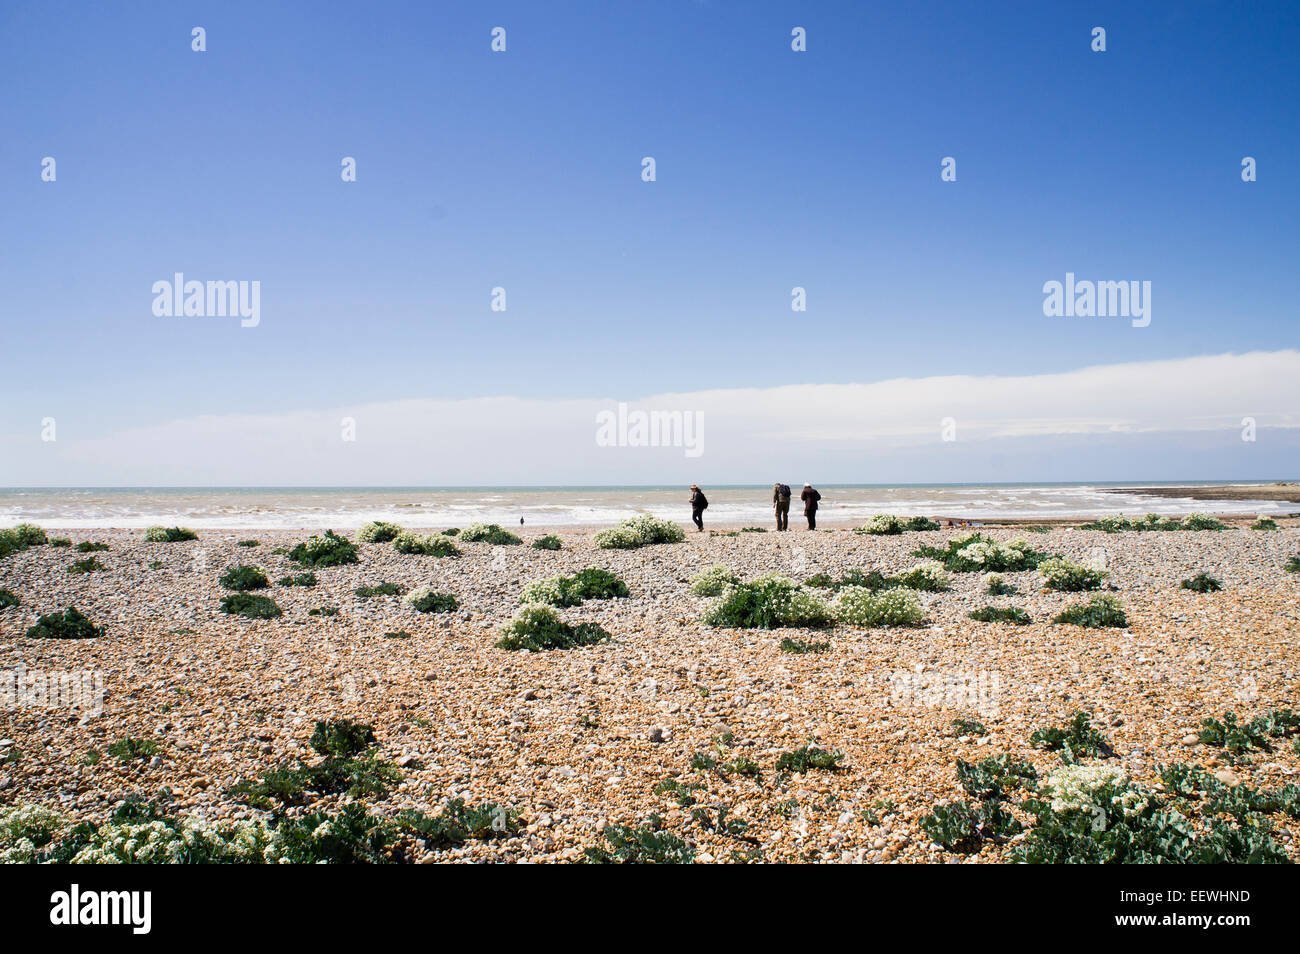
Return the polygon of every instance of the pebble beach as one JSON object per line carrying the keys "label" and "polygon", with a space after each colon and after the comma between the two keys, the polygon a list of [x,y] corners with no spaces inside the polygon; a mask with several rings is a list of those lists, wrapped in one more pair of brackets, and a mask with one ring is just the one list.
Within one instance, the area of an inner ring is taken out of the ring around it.
{"label": "pebble beach", "polygon": [[[1008,752],[1048,772],[1060,759],[1029,744],[1034,728],[1063,724],[1076,709],[1090,711],[1129,778],[1159,787],[1158,767],[1178,761],[1202,767],[1226,783],[1276,788],[1297,780],[1300,756],[1290,742],[1252,760],[1234,761],[1196,739],[1202,718],[1296,706],[1300,669],[1300,577],[1284,567],[1300,550],[1300,528],[1284,522],[1281,530],[1113,534],[1056,525],[1030,536],[1033,548],[1104,565],[1130,620],[1124,629],[1083,629],[1050,621],[1081,594],[1044,591],[1035,572],[1005,574],[1016,596],[988,597],[979,573],[953,573],[947,590],[919,593],[926,619],[916,627],[751,630],[709,627],[700,620],[709,599],[691,594],[689,578],[718,563],[745,580],[775,571],[795,579],[873,569],[892,575],[915,565],[917,546],[942,546],[958,529],[870,537],[847,528],[756,533],[733,527],[688,534],[684,542],[623,551],[596,549],[590,530],[563,530],[558,552],[528,547],[543,531],[523,530],[524,546],[462,543],[460,558],[403,555],[388,544],[359,544],[360,563],[319,569],[317,586],[268,589],[284,616],[261,620],[222,614],[218,578],[233,565],[257,566],[273,581],[301,570],[283,553],[315,531],[257,530],[255,547],[240,546],[249,531],[203,530],[197,542],[147,543],[141,530],[57,531],[73,539],[106,542],[101,571],[72,576],[75,551],[37,545],[0,560],[0,584],[22,600],[0,612],[0,670],[102,673],[102,712],[24,704],[0,709],[0,805],[40,804],[74,818],[103,819],[129,795],[148,799],[165,789],[175,810],[213,820],[251,818],[259,811],[228,794],[232,784],[309,755],[308,741],[317,720],[347,718],[373,726],[380,755],[400,767],[403,781],[368,807],[383,815],[413,807],[434,812],[452,798],[499,803],[519,812],[518,834],[425,853],[419,861],[576,862],[609,825],[636,825],[651,816],[693,846],[696,862],[980,863],[1004,861],[1007,843],[960,855],[941,849],[918,825],[937,802],[961,797],[954,762]],[[610,569],[628,584],[629,596],[563,609],[565,620],[600,623],[613,637],[600,645],[532,653],[493,647],[529,581],[587,567]],[[71,604],[106,630],[98,639],[28,639],[37,618]],[[386,582],[453,593],[460,603],[452,613],[419,614],[398,596],[356,597],[355,588]],[[779,755],[809,744],[844,753],[837,771],[777,772]],[[970,610],[1013,603],[1030,613],[1029,625],[974,622]],[[121,737],[153,739],[157,752],[147,759],[96,757]],[[757,764],[758,775],[693,769],[697,753]],[[1300,861],[1300,822],[1281,817],[1274,836],[1293,861]],[[742,836],[700,824],[691,812],[701,807],[745,822]],[[1223,590],[1206,595],[1180,588],[1180,582],[1203,571],[1223,581]],[[779,647],[785,637],[829,643],[824,652],[792,655]],[[666,779],[693,787],[693,806],[661,791]],[[985,529],[1000,541],[1023,535],[1019,528]],[[954,720],[979,722],[985,734],[956,731]],[[308,615],[318,607],[338,608],[335,616]]]}

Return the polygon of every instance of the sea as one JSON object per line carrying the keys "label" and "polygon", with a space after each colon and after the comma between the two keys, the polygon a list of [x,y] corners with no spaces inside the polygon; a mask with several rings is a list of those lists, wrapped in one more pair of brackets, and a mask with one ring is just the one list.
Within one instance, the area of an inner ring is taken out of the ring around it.
{"label": "sea", "polygon": [[[447,529],[477,522],[544,528],[607,526],[641,512],[689,523],[688,489],[681,487],[653,486],[504,487],[328,487],[0,488],[0,528],[30,521],[46,528],[132,528],[156,525],[182,525],[196,529],[245,529],[354,528],[373,520],[389,521],[411,528]],[[1148,496],[1126,491],[1123,483],[821,485],[820,524],[842,525],[884,513],[977,521],[1004,518],[1037,519],[1091,517],[1107,514],[1272,513],[1293,509],[1293,505],[1264,500],[1198,501],[1192,498]],[[766,525],[772,521],[771,485],[729,485],[704,488],[709,500],[705,524],[729,526]],[[1225,481],[1166,483],[1167,486],[1223,485]],[[793,486],[792,518],[800,511],[799,486]],[[1158,481],[1127,486],[1158,487]]]}

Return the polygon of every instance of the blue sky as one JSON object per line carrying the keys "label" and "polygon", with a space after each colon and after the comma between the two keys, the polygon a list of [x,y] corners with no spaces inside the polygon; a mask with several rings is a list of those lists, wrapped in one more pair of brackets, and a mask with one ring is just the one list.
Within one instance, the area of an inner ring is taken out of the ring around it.
{"label": "blue sky", "polygon": [[[100,437],[202,415],[261,415],[414,399],[493,397],[636,399],[663,393],[971,375],[1056,374],[1087,366],[1296,348],[1300,202],[1293,171],[1300,149],[1300,6],[1280,3],[1054,4],[530,3],[512,4],[7,3],[0,10],[1,351],[0,422],[16,483],[47,472],[25,466],[41,417],[57,417],[61,441]],[[1043,317],[1041,285],[1069,271],[1083,278],[1152,281],[1152,324]],[[261,281],[261,325],[154,317],[151,284],[180,271],[188,278]],[[941,157],[957,158],[957,182],[939,181]],[[807,28],[808,52],[790,51],[791,27]],[[340,181],[341,157],[357,158],[358,182]],[[1258,159],[1258,182],[1241,182],[1241,157]],[[492,27],[507,28],[508,52],[490,52]],[[508,311],[489,310],[492,287],[507,288]],[[790,311],[794,285],[807,288],[808,312]],[[190,51],[191,27],[207,29],[207,52]],[[1107,28],[1107,52],[1089,49],[1092,27]],[[641,157],[656,157],[657,182],[641,181]],[[40,181],[42,157],[57,159],[57,182]],[[94,458],[85,458],[74,482],[95,482]]]}

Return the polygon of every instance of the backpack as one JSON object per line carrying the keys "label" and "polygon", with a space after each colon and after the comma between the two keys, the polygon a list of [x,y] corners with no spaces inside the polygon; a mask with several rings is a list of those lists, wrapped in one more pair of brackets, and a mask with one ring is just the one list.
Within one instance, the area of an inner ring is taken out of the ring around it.
{"label": "backpack", "polygon": [[700,510],[708,509],[708,501],[703,492],[699,492],[697,504]]}
{"label": "backpack", "polygon": [[791,497],[792,493],[791,489],[789,485],[781,484],[779,487],[779,496],[787,500]]}

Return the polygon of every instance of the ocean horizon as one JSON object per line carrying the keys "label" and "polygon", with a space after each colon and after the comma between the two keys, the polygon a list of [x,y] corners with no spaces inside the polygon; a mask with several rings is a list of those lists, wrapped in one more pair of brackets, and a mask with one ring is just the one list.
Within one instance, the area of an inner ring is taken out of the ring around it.
{"label": "ocean horizon", "polygon": [[[685,487],[654,485],[500,485],[421,487],[403,486],[197,487],[19,487],[0,489],[0,527],[31,521],[52,528],[130,528],[179,523],[198,529],[354,528],[372,520],[387,520],[414,528],[445,528],[479,522],[546,527],[608,526],[639,512],[684,521],[689,517]],[[1126,488],[1233,486],[1267,486],[1276,480],[1251,480],[925,483],[903,484],[816,484],[823,496],[818,518],[824,525],[859,521],[881,512],[969,520],[1082,518],[1117,512],[1179,514],[1200,510],[1226,514],[1279,513],[1290,506],[1264,499],[1199,501],[1192,497],[1167,497],[1121,492]],[[703,487],[710,500],[705,522],[716,525],[765,524],[771,519],[770,484],[721,484]]]}

